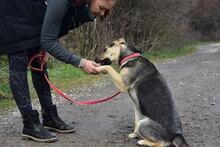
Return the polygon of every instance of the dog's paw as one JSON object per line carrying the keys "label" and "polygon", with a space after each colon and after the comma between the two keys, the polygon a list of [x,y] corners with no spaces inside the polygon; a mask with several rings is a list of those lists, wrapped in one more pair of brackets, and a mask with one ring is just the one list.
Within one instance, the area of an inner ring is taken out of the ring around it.
{"label": "dog's paw", "polygon": [[103,66],[98,67],[96,68],[101,72],[99,73],[106,74],[107,74],[107,71],[105,67]]}
{"label": "dog's paw", "polygon": [[137,138],[139,136],[135,133],[132,133],[127,136],[132,139],[134,138]]}
{"label": "dog's paw", "polygon": [[145,141],[143,140],[139,140],[137,143],[138,145],[143,146],[147,145]]}

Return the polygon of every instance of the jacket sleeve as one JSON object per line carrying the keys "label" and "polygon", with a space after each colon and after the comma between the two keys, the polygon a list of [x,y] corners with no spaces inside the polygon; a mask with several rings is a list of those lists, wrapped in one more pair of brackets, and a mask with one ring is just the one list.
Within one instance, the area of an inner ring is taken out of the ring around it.
{"label": "jacket sleeve", "polygon": [[75,66],[78,66],[80,62],[81,58],[75,55],[71,52],[62,46],[58,41],[58,37],[62,23],[64,17],[67,11],[70,7],[69,1],[67,0],[48,0],[48,4],[44,20],[42,27],[41,34],[41,47],[44,49],[53,56],[58,59],[66,63],[71,64]]}

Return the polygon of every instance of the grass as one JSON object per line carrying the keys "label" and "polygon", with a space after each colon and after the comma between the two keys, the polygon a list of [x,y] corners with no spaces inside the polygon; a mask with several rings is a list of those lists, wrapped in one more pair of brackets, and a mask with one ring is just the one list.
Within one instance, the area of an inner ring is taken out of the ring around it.
{"label": "grass", "polygon": [[164,62],[166,60],[175,58],[179,57],[193,53],[196,49],[196,45],[197,47],[198,43],[191,43],[189,44],[188,44],[180,48],[173,50],[155,50],[149,51],[145,53],[144,54],[145,57],[154,62]]}
{"label": "grass", "polygon": [[0,111],[4,111],[9,109],[13,107],[15,107],[15,103],[14,100],[10,99],[2,98],[4,99],[0,99]]}
{"label": "grass", "polygon": [[[89,75],[85,73],[81,70],[72,66],[72,65],[63,64],[59,64],[52,68],[48,69],[50,80],[53,84],[64,92],[69,90],[75,87],[79,87],[86,84],[90,83],[94,83],[98,81],[102,80],[102,76],[99,76]],[[163,62],[167,60],[193,53],[195,51],[196,47],[199,44],[195,43],[190,43],[192,44],[185,45],[184,47],[176,49],[177,50],[155,50],[147,52],[144,55],[145,57],[154,62]],[[8,70],[4,71],[3,70],[4,74],[0,74],[0,75],[4,82],[0,84],[0,110],[3,111],[10,108],[15,106],[15,104],[12,98],[4,98],[6,97],[10,97],[10,90],[9,85],[7,82],[7,74]],[[32,97],[36,97],[36,93],[34,89],[31,80],[30,72],[28,75],[30,89]]]}
{"label": "grass", "polygon": [[68,90],[75,87],[79,87],[85,84],[89,83],[93,83],[101,79],[99,76],[91,75],[87,74],[80,69],[76,68],[71,65],[63,64],[62,63],[59,67],[53,68],[48,70],[50,79],[52,83],[58,87],[63,90]]}

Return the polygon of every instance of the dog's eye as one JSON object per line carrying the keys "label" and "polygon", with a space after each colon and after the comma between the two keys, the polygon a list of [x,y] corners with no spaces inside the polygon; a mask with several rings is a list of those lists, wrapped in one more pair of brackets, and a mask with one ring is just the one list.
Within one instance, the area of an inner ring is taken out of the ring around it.
{"label": "dog's eye", "polygon": [[108,46],[111,47],[112,47],[116,44],[114,43],[113,43]]}
{"label": "dog's eye", "polygon": [[124,44],[125,46],[125,42],[120,42],[120,44]]}

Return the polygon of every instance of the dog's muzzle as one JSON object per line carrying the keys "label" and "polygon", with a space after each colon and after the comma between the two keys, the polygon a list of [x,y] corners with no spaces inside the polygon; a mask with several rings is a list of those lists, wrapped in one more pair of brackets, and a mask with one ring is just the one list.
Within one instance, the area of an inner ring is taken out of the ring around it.
{"label": "dog's muzzle", "polygon": [[111,65],[113,63],[107,58],[106,58],[102,60],[96,59],[95,58],[95,62],[101,65]]}

